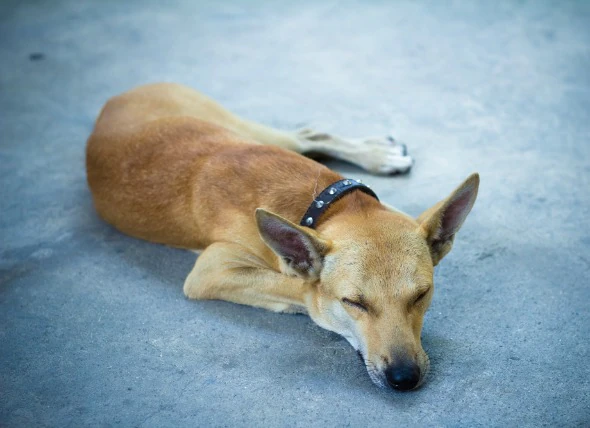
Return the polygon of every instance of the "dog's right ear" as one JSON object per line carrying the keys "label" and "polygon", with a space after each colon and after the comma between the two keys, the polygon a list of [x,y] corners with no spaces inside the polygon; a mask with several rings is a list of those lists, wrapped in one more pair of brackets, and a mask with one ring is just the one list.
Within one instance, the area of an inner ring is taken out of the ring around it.
{"label": "dog's right ear", "polygon": [[305,279],[318,279],[323,265],[323,258],[329,249],[330,245],[328,241],[324,240],[313,230],[299,226],[275,214],[260,208],[256,210],[256,219],[260,235],[263,240],[279,257],[288,271],[284,273],[295,275]]}

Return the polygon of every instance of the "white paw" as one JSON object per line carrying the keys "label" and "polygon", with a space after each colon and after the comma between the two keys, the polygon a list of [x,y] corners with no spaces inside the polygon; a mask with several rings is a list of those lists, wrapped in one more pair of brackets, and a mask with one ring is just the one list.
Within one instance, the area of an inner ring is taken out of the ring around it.
{"label": "white paw", "polygon": [[316,152],[353,163],[373,174],[385,175],[409,172],[413,164],[413,158],[407,154],[407,149],[405,144],[398,142],[391,136],[354,139],[346,139],[326,133],[318,132],[312,129],[302,129],[295,134],[301,143],[303,153]]}
{"label": "white paw", "polygon": [[374,174],[382,174],[382,175],[399,173],[404,174],[409,172],[414,162],[413,158],[408,155],[406,145],[397,141],[390,136],[383,138],[369,138],[358,140],[359,147],[358,160],[359,165],[368,171]]}

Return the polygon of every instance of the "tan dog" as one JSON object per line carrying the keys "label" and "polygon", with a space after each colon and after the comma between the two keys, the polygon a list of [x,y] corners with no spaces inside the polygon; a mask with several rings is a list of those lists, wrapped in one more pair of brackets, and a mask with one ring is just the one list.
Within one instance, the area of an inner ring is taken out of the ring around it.
{"label": "tan dog", "polygon": [[433,268],[450,250],[455,236],[476,200],[479,179],[475,173],[446,198],[415,219],[385,206],[369,194],[356,190],[347,193],[314,221],[313,228],[297,225],[319,193],[343,177],[299,153],[316,151],[353,162],[376,174],[407,170],[412,164],[403,147],[385,139],[367,139],[362,143],[308,131],[291,134],[240,119],[201,94],[180,85],[158,84],[138,88],[107,101],[87,145],[87,175],[96,208],[102,217],[124,233],[158,243],[202,251],[184,285],[184,292],[191,299],[221,299],[280,312],[306,312],[318,325],[345,337],[363,358],[373,383],[406,391],[422,383],[430,364],[421,344],[422,322],[433,293]]}

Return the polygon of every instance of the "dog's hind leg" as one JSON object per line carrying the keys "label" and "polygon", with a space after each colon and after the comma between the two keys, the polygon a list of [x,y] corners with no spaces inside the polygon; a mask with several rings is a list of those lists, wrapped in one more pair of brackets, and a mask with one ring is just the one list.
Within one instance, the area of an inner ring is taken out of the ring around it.
{"label": "dog's hind leg", "polygon": [[374,137],[351,139],[339,137],[331,134],[318,132],[308,129],[292,132],[281,131],[258,123],[242,119],[228,112],[228,121],[219,124],[244,137],[256,141],[262,144],[278,146],[301,154],[322,155],[352,163],[374,174],[383,174],[406,173],[410,170],[413,164],[413,158],[408,155],[406,145],[398,142],[391,137]]}
{"label": "dog's hind leg", "polygon": [[285,132],[253,122],[241,119],[232,115],[232,121],[223,125],[241,136],[254,140],[262,144],[279,146],[297,153],[315,155],[323,155],[348,162],[356,165],[374,174],[382,174],[405,173],[409,171],[413,164],[413,159],[408,155],[406,145],[398,142],[391,137],[373,137],[353,139],[342,138],[331,134],[318,132],[309,129],[305,129],[295,132]]}
{"label": "dog's hind leg", "polygon": [[413,162],[406,149],[405,145],[397,142],[392,137],[381,137],[349,139],[307,129],[293,132],[283,131],[245,119],[231,112],[214,100],[186,86],[168,83],[161,83],[141,87],[130,92],[127,96],[134,94],[139,95],[139,113],[144,116],[148,105],[152,116],[193,116],[225,128],[245,138],[262,144],[279,146],[301,154],[320,154],[349,162],[375,174],[406,173],[411,167]]}
{"label": "dog's hind leg", "polygon": [[413,164],[413,158],[408,155],[406,145],[396,141],[392,136],[349,139],[326,133],[320,133],[307,128],[295,133],[301,146],[301,153],[308,154],[317,153],[354,164],[374,174],[383,174],[406,173],[410,170]]}
{"label": "dog's hind leg", "polygon": [[211,245],[199,256],[193,269],[187,277],[184,284],[184,294],[191,299],[218,299],[262,308],[276,312],[299,313],[307,313],[304,298],[307,290],[310,286],[301,279],[296,277],[289,277],[274,270],[268,266],[259,258],[251,253],[244,247],[238,244],[217,242]]}

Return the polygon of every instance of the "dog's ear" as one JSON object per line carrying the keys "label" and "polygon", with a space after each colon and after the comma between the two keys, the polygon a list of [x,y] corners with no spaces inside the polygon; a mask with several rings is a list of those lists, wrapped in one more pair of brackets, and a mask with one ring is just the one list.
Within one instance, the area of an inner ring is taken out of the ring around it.
{"label": "dog's ear", "polygon": [[318,279],[323,265],[323,257],[329,249],[329,242],[321,239],[317,233],[310,229],[301,227],[275,214],[260,208],[256,210],[256,219],[260,234],[263,240],[280,258],[288,273],[307,279]]}
{"label": "dog's ear", "polygon": [[445,199],[441,201],[420,215],[417,220],[420,225],[420,231],[425,237],[430,248],[433,264],[436,265],[451,249],[455,235],[462,225],[473,206],[477,196],[479,184],[479,175],[475,173],[471,175]]}

